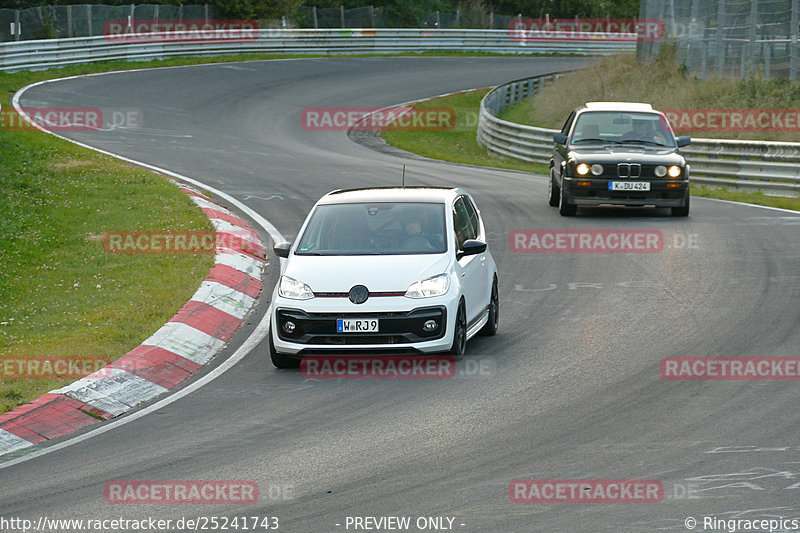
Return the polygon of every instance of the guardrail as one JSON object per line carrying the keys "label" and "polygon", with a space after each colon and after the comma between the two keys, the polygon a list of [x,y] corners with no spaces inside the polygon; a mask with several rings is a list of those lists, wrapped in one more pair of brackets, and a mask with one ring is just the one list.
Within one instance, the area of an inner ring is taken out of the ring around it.
{"label": "guardrail", "polygon": [[304,53],[327,54],[388,53],[455,50],[461,51],[518,54],[542,53],[552,54],[604,55],[636,50],[635,34],[620,34],[633,40],[627,41],[615,41],[599,38],[582,39],[527,41],[514,38],[509,30],[341,29],[259,29],[237,37],[228,30],[184,32],[167,32],[11,42],[0,43],[0,70],[8,72],[52,68],[81,63],[111,60],[148,60],[184,56],[254,53]]}
{"label": "guardrail", "polygon": [[[705,139],[693,138],[691,145],[681,150],[691,165],[692,182],[741,189],[761,190],[767,193],[788,196],[800,196],[800,143],[739,140]],[[553,146],[552,136],[557,130],[518,124],[500,119],[496,116],[508,106],[536,93],[547,83],[553,81],[565,73],[557,73],[518,80],[496,87],[485,96],[481,102],[477,134],[478,143],[484,145],[489,152],[504,156],[535,163],[549,164]]]}

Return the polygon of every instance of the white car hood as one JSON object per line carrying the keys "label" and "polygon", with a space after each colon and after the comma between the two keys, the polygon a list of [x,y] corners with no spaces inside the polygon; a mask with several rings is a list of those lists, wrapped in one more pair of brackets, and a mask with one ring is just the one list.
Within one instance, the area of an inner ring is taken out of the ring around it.
{"label": "white car hood", "polygon": [[412,283],[433,276],[447,272],[454,258],[450,258],[446,252],[442,254],[359,256],[305,256],[291,255],[283,274],[309,285],[313,292],[347,292],[355,285],[365,285],[370,292],[405,292]]}

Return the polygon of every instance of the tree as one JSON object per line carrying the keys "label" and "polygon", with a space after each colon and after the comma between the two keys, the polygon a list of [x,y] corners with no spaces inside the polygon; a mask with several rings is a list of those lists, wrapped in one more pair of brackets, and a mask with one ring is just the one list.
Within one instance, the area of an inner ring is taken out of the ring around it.
{"label": "tree", "polygon": [[210,4],[214,6],[216,16],[221,18],[247,20],[252,19],[275,19],[284,16],[288,18],[294,18],[298,14],[300,6],[303,4],[303,0],[215,0]]}

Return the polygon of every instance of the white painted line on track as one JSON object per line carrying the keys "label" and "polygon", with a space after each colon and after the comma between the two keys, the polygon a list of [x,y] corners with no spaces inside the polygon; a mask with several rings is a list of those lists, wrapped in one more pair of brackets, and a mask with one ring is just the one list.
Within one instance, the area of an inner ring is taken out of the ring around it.
{"label": "white painted line on track", "polygon": [[[13,466],[85,441],[93,437],[134,421],[167,406],[200,388],[220,376],[239,362],[255,348],[266,336],[269,326],[270,310],[268,310],[250,335],[229,358],[203,376],[182,389],[171,394],[167,397],[122,418],[113,419],[92,430],[54,445],[35,451],[23,456],[0,463],[0,470]],[[40,130],[77,145],[120,160],[161,173],[202,188],[227,201],[249,216],[253,221],[263,228],[275,243],[286,240],[275,226],[255,211],[230,195],[202,182],[169,170],[115,154],[63,136],[40,127],[33,123]],[[20,106],[19,99],[26,90],[36,86],[82,76],[71,76],[73,77],[42,81],[25,86],[15,93],[12,99],[12,104],[19,114],[29,119]],[[0,435],[6,445],[15,445],[4,435]]]}
{"label": "white painted line on track", "polygon": [[[253,332],[235,352],[226,360],[207,374],[184,388],[153,404],[122,418],[114,419],[95,429],[81,435],[21,457],[0,463],[0,470],[79,443],[145,416],[178,400],[217,378],[240,361],[264,339],[268,331],[270,314],[269,309]],[[112,153],[63,136],[45,129],[31,121],[32,124],[40,130],[77,145],[117,159],[161,173],[209,191],[231,203],[251,218],[268,233],[273,242],[277,243],[285,240],[278,230],[267,220],[252,209],[230,195],[192,178],[146,163]],[[38,82],[25,86],[15,93],[12,99],[13,106],[19,114],[29,119],[28,115],[20,108],[19,99],[26,90],[43,84],[84,77],[152,70],[164,68],[182,68],[220,65],[225,63],[211,63],[203,65],[191,65],[168,67],[159,67],[108,72],[74,76]],[[797,214],[798,212],[786,209],[722,200],[703,198],[703,199]],[[15,436],[0,430],[0,441],[3,445],[14,446]],[[239,260],[233,262],[229,266],[245,272]],[[434,97],[421,100],[415,100],[390,107],[395,107],[428,100]],[[307,58],[274,59],[274,61],[285,61],[302,60]],[[220,206],[209,205],[208,207],[219,210]],[[218,259],[217,263],[227,263]],[[281,258],[281,265],[286,261]]]}
{"label": "white painted line on track", "polygon": [[742,205],[750,207],[772,210],[782,212],[789,213],[800,216],[800,212],[793,210],[788,209],[769,206],[765,206],[761,205],[748,203],[744,202],[739,202],[728,200],[712,198],[702,197],[693,197],[699,199],[708,200],[725,203],[733,205],[742,206]]}

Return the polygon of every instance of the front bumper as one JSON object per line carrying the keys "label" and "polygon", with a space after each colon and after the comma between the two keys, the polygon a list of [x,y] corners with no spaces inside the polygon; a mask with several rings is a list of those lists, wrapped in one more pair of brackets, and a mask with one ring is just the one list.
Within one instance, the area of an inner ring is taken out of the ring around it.
{"label": "front bumper", "polygon": [[[452,344],[452,335],[459,298],[456,291],[451,291],[440,297],[421,299],[401,297],[370,298],[365,304],[356,305],[345,299],[316,298],[304,301],[290,300],[275,295],[271,316],[271,332],[275,349],[282,354],[297,356],[338,352],[381,354],[416,353],[435,353],[449,350]],[[337,319],[378,318],[379,330],[375,333],[337,333]],[[439,326],[430,332],[423,330],[423,323],[433,319]],[[294,325],[293,331],[289,332],[284,329],[284,324],[290,320]]]}
{"label": "front bumper", "polygon": [[[599,178],[569,178],[565,177],[562,186],[567,192],[567,197],[570,204],[579,205],[614,205],[635,206],[680,207],[684,205],[689,188],[689,180],[643,179],[629,181],[646,181],[650,183],[650,191],[610,191],[608,187],[609,181],[624,181],[619,179]],[[591,183],[588,185],[577,185],[578,181]]]}

